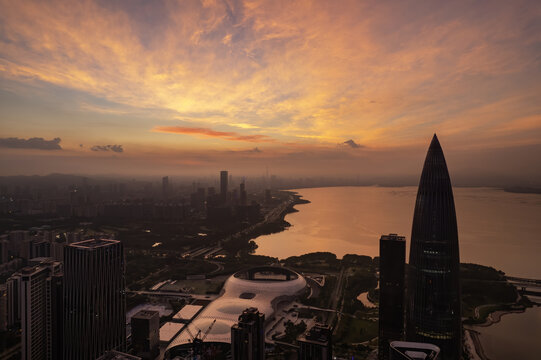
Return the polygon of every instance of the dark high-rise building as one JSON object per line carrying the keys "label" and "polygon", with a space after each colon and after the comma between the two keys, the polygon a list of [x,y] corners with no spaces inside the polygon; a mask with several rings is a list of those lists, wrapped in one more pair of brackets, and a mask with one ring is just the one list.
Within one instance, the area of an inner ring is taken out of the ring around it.
{"label": "dark high-rise building", "polygon": [[461,309],[459,279],[459,251],[457,225],[453,194],[450,179],[442,149],[435,134],[426,157],[419,185],[413,220],[407,288],[406,333],[408,341],[436,344],[442,350],[440,355],[443,360],[460,358],[462,345],[461,338]]}
{"label": "dark high-rise building", "polygon": [[5,332],[8,328],[8,322],[7,301],[8,297],[7,292],[7,286],[4,284],[0,284],[0,332]]}
{"label": "dark high-rise building", "polygon": [[299,360],[332,360],[332,329],[328,324],[316,323],[309,331],[304,334],[299,336],[297,340],[299,346],[298,357]]}
{"label": "dark high-rise building", "polygon": [[123,247],[120,241],[103,239],[92,239],[71,244],[65,247],[64,258],[64,272],[65,276],[64,295],[65,302],[64,323],[64,359],[94,360],[106,351],[114,349],[121,351],[125,350],[126,340],[125,317],[124,262]]}
{"label": "dark high-rise building", "polygon": [[167,199],[169,195],[169,180],[168,176],[166,176],[162,178],[162,195],[164,199]]}
{"label": "dark high-rise building", "polygon": [[264,323],[265,319],[264,314],[259,312],[256,308],[247,308],[239,317],[239,321],[231,327],[231,346],[232,358],[235,360],[263,360],[265,355]]}
{"label": "dark high-rise building", "polygon": [[156,358],[159,353],[159,328],[160,317],[158,311],[141,310],[131,318],[131,324],[132,346],[137,355],[146,360],[152,360]]}
{"label": "dark high-rise building", "polygon": [[245,188],[245,184],[243,181],[240,185],[240,205],[242,206],[246,206],[247,204],[247,193]]}
{"label": "dark high-rise building", "polygon": [[20,293],[22,273],[16,273],[11,275],[8,279],[6,283],[7,287],[7,325],[11,328],[20,323],[21,317],[21,295]]}
{"label": "dark high-rise building", "polygon": [[383,360],[389,359],[389,342],[395,340],[402,340],[404,335],[404,292],[405,270],[405,237],[394,234],[380,236],[380,260],[379,264],[380,274],[379,309],[379,320],[378,359]]}
{"label": "dark high-rise building", "polygon": [[220,174],[220,195],[222,202],[226,202],[227,200],[228,186],[228,171],[221,171]]}

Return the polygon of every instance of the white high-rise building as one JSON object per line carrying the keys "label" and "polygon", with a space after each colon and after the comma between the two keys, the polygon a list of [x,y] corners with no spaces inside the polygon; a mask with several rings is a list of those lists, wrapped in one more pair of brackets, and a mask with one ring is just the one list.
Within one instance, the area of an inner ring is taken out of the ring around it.
{"label": "white high-rise building", "polygon": [[59,262],[48,261],[36,266],[23,268],[20,274],[20,306],[22,337],[21,342],[22,360],[28,360],[55,359],[61,347],[62,305],[62,281],[61,266]]}

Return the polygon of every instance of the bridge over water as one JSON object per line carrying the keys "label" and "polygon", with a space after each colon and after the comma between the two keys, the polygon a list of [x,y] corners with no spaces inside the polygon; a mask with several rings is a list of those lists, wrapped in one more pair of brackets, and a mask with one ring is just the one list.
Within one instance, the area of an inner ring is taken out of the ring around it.
{"label": "bridge over water", "polygon": [[506,278],[508,282],[512,284],[518,288],[521,294],[541,296],[541,280],[537,279],[533,279],[516,277],[507,276]]}

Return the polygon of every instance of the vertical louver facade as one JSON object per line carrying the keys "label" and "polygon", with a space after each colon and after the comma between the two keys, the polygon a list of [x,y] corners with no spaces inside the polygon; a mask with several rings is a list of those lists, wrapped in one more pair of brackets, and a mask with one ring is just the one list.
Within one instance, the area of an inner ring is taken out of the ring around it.
{"label": "vertical louver facade", "polygon": [[461,339],[461,314],[459,272],[459,251],[457,225],[453,194],[450,179],[442,149],[435,134],[425,160],[417,195],[412,229],[407,289],[406,335],[409,341],[432,343],[441,348],[440,358],[443,360],[460,358],[462,344]]}
{"label": "vertical louver facade", "polygon": [[118,240],[87,240],[71,244],[65,247],[64,256],[64,269],[65,277],[64,294],[65,302],[64,325],[64,359],[95,359],[108,350],[125,350],[126,342],[125,316],[124,263],[123,246]]}

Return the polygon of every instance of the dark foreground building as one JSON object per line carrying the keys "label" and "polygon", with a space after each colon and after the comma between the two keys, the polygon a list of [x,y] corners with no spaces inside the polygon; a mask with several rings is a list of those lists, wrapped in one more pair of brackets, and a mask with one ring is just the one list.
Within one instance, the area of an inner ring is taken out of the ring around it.
{"label": "dark foreground building", "polygon": [[265,318],[264,314],[259,312],[257,309],[252,307],[247,309],[239,316],[238,323],[232,326],[231,331],[231,352],[233,360],[263,360],[265,356],[265,350],[264,327]]}
{"label": "dark foreground building", "polygon": [[404,335],[404,292],[405,270],[405,237],[394,234],[388,235],[382,235],[380,239],[380,262],[379,266],[380,272],[379,318],[378,355],[378,359],[383,360],[389,359],[389,341],[402,340]]}
{"label": "dark foreground building", "polygon": [[317,323],[307,332],[299,336],[297,340],[299,346],[298,355],[299,360],[332,360],[332,329],[329,325],[322,323]]}
{"label": "dark foreground building", "polygon": [[159,354],[159,329],[160,317],[158,311],[141,310],[131,318],[132,347],[136,354],[145,360],[154,360]]}
{"label": "dark foreground building", "polygon": [[64,359],[94,360],[106,351],[111,350],[125,351],[126,344],[124,276],[124,264],[123,247],[120,241],[115,240],[95,239],[70,244],[64,248],[64,298],[65,302],[64,325]]}
{"label": "dark foreground building", "polygon": [[408,341],[436,344],[441,349],[440,360],[459,359],[461,354],[461,311],[459,277],[459,254],[457,226],[453,194],[450,179],[442,149],[435,134],[426,157],[420,181],[414,213],[411,241],[407,289],[406,334]]}

